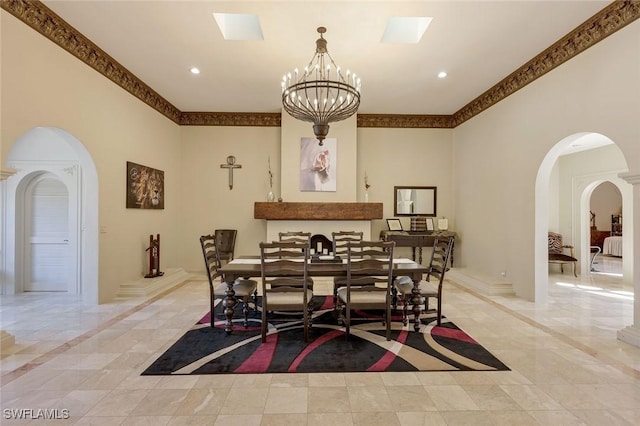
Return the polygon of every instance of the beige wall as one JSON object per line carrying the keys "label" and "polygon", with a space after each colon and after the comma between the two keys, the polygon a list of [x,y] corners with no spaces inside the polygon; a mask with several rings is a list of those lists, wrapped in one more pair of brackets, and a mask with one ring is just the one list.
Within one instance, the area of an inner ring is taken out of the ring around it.
{"label": "beige wall", "polygon": [[[297,149],[281,153],[280,141],[286,141],[288,147],[303,134],[311,133],[308,123],[295,123],[293,135],[282,136],[279,128],[179,127],[2,10],[0,14],[2,37],[2,99],[0,153],[3,162],[16,138],[38,125],[63,128],[82,142],[93,157],[99,175],[100,225],[106,232],[100,235],[100,301],[112,299],[120,283],[140,278],[146,265],[144,251],[149,234],[161,233],[163,268],[179,266],[191,271],[202,271],[197,236],[226,226],[240,230],[236,254],[253,253],[256,245],[265,235],[265,223],[253,219],[253,202],[266,199],[268,184],[266,158],[271,156],[276,192],[287,200],[304,197],[289,186],[282,186],[281,177],[289,184]],[[340,124],[333,125],[330,134],[349,144],[347,155],[356,160],[343,162],[341,168],[353,163],[352,168],[339,172],[354,184],[344,192],[324,196],[327,201],[363,200],[365,170],[371,183],[370,200],[384,202],[384,218],[393,216],[393,185],[433,185],[438,187],[438,216],[448,216],[451,228],[459,233],[455,264],[496,278],[505,270],[519,296],[533,298],[534,188],[538,169],[548,150],[565,137],[580,132],[598,132],[612,139],[624,153],[630,172],[640,173],[640,128],[637,124],[640,110],[640,25],[637,21],[454,130],[438,129],[355,129],[355,140],[351,124],[344,134]],[[129,210],[124,207],[125,161],[133,161],[166,171],[166,208],[162,211]],[[234,172],[235,187],[231,192],[227,186],[227,172],[219,167],[229,155],[235,155],[243,168]],[[383,219],[373,223],[372,236],[387,226]]]}
{"label": "beige wall", "polygon": [[[260,127],[216,127],[182,126],[181,131],[181,141],[182,183],[181,190],[183,203],[181,213],[182,232],[180,261],[186,270],[204,274],[202,255],[198,240],[200,236],[212,232],[216,229],[237,229],[236,256],[241,255],[256,254],[258,243],[264,239],[266,234],[266,221],[253,218],[254,205],[255,201],[266,201],[269,190],[268,167],[268,157],[270,156],[272,170],[274,174],[274,192],[280,195],[280,129]],[[220,165],[226,163],[227,155],[234,155],[243,168],[234,170],[234,185],[231,191],[228,185],[228,173],[226,169],[221,169]]]}
{"label": "beige wall", "polygon": [[[394,217],[394,186],[437,186],[437,216],[450,218],[449,228],[456,231],[456,224],[453,218],[454,188],[452,178],[453,145],[452,141],[453,131],[449,129],[385,129],[359,128],[358,133],[358,158],[357,199],[362,200],[364,192],[364,172],[368,175],[370,187],[369,192],[369,202],[383,202],[384,218],[373,222],[372,229],[372,237],[377,237],[382,229],[387,229],[385,218]],[[410,217],[402,217],[401,221],[405,230],[410,228]],[[404,248],[402,252],[409,253]]]}
{"label": "beige wall", "polygon": [[454,144],[456,228],[463,233],[455,254],[468,269],[496,278],[504,269],[519,296],[532,299],[534,295],[534,210],[536,177],[542,161],[551,148],[565,137],[581,132],[596,132],[611,138],[623,152],[630,172],[640,173],[640,128],[637,123],[640,114],[640,22],[636,21],[588,50],[455,129]]}
{"label": "beige wall", "polygon": [[603,231],[611,231],[611,215],[620,215],[622,212],[622,197],[620,192],[616,186],[609,182],[603,182],[595,189],[592,195],[590,205],[591,209],[595,214],[596,229]]}
{"label": "beige wall", "polygon": [[[181,236],[180,135],[178,126],[117,86],[3,10],[0,14],[2,22],[2,104],[0,132],[2,159],[6,161],[9,150],[18,137],[37,126],[49,126],[61,128],[81,141],[90,153],[97,167],[99,186],[99,222],[105,233],[100,233],[99,298],[102,303],[114,297],[121,283],[141,278],[147,265],[144,250],[148,245],[149,234],[161,233],[162,242],[162,268],[181,266]],[[163,170],[165,174],[165,209],[161,211],[125,209],[126,161],[132,161]]]}

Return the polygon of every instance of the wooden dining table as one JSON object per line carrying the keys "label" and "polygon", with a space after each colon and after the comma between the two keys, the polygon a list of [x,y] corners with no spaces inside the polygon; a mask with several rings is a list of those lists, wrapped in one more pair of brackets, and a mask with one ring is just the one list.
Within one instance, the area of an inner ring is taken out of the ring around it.
{"label": "wooden dining table", "polygon": [[[233,326],[232,320],[236,303],[235,292],[233,288],[234,281],[239,278],[252,278],[261,277],[261,268],[259,256],[247,256],[237,258],[217,269],[228,286],[222,302],[226,319],[225,330],[227,334],[231,334]],[[414,316],[414,330],[419,331],[421,310],[419,282],[427,271],[428,267],[409,259],[399,258],[393,260],[393,277],[410,276],[414,284],[413,295],[411,299]],[[313,277],[346,277],[347,271],[346,261],[342,260],[338,262],[311,262],[308,266],[308,276]]]}

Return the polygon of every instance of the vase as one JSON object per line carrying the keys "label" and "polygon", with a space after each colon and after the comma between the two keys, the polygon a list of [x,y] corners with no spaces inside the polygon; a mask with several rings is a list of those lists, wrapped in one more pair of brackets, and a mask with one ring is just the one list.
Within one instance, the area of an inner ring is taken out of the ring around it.
{"label": "vase", "polygon": [[368,191],[365,191],[364,197],[364,201],[366,204],[369,200],[369,196]]}
{"label": "vase", "polygon": [[273,191],[269,191],[269,192],[267,196],[267,201],[272,202],[276,201],[275,200],[275,195]]}

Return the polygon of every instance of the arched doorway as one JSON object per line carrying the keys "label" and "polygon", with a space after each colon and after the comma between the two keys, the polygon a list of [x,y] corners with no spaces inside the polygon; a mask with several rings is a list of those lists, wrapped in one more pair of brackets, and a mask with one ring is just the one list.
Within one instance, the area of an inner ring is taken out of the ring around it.
{"label": "arched doorway", "polygon": [[[554,208],[551,195],[554,179],[558,179],[554,174],[554,167],[561,156],[611,145],[611,149],[618,158],[616,165],[608,169],[596,161],[591,172],[576,172],[569,182],[564,182],[565,192],[570,199],[565,200],[564,225],[563,233],[567,234],[576,247],[576,254],[580,262],[581,274],[589,274],[590,248],[590,219],[589,202],[592,191],[601,182],[607,180],[612,182],[620,189],[623,199],[624,210],[623,214],[633,217],[632,187],[617,176],[628,169],[624,156],[608,137],[594,133],[577,133],[560,141],[550,149],[541,164],[536,178],[535,193],[535,299],[536,303],[546,303],[548,294],[548,249],[547,234],[550,229],[550,213]],[[631,261],[624,262],[625,279],[631,282],[633,278]],[[631,234],[626,237],[629,254],[628,258],[632,260]]]}
{"label": "arched doorway", "polygon": [[25,202],[30,186],[43,176],[53,177],[63,182],[68,192],[68,200],[67,207],[77,218],[74,223],[70,222],[69,231],[72,272],[75,292],[80,293],[85,302],[98,304],[98,180],[95,165],[89,153],[80,141],[62,129],[39,127],[29,131],[15,141],[8,154],[7,165],[17,170],[15,175],[4,182],[4,199],[2,216],[5,220],[2,246],[7,248],[2,254],[5,267],[5,281],[2,287],[2,293],[11,294],[24,291],[26,278],[25,269],[28,265],[26,245],[31,243],[31,235],[27,235],[25,221]]}
{"label": "arched doorway", "polygon": [[19,240],[24,241],[23,276],[22,289],[26,292],[77,292],[77,258],[74,254],[78,239],[72,234],[77,225],[77,211],[69,206],[78,196],[74,193],[70,198],[69,190],[64,182],[52,173],[45,172],[34,176],[26,186],[22,206],[16,206],[17,210],[23,212],[24,226],[17,234]]}

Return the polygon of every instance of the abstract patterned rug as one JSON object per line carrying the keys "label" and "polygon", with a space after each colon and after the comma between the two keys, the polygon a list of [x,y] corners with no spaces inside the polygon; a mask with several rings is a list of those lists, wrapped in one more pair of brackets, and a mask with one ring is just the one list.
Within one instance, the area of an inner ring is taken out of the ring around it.
{"label": "abstract patterned rug", "polygon": [[229,336],[224,331],[224,320],[221,303],[216,305],[214,327],[210,326],[211,318],[209,312],[161,356],[144,371],[141,375],[170,375],[248,373],[404,371],[492,371],[509,370],[509,368],[453,323],[443,317],[441,326],[437,326],[434,317],[423,318],[420,333],[413,332],[413,324],[402,328],[401,315],[394,315],[392,325],[392,341],[386,341],[381,312],[369,311],[356,311],[352,316],[351,336],[347,341],[343,326],[338,323],[331,296],[316,296],[313,300],[314,307],[313,322],[308,343],[304,343],[302,322],[299,314],[275,313],[269,317],[271,333],[263,345],[261,341],[260,312],[250,311],[249,328],[244,328],[242,315],[234,316],[234,330]]}

